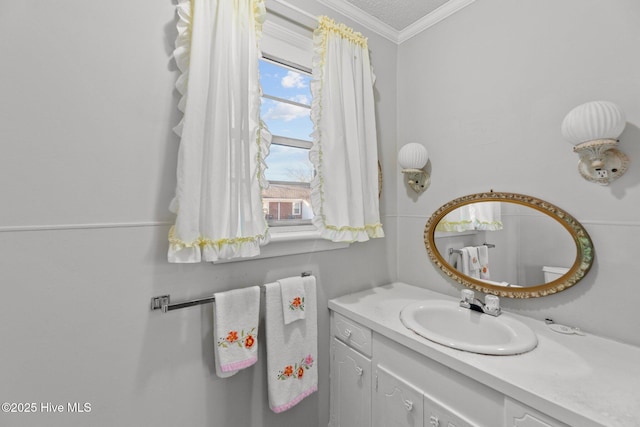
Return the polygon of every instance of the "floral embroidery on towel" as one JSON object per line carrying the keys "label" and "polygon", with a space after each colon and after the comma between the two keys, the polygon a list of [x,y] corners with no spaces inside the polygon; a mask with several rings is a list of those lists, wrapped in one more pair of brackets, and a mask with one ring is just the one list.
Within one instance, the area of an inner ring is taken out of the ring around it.
{"label": "floral embroidery on towel", "polygon": [[239,336],[237,331],[233,330],[229,331],[226,337],[218,340],[218,346],[224,348],[228,348],[228,344],[235,344],[242,348],[243,347],[249,349],[253,347],[255,343],[255,327],[250,330],[246,332],[242,330]]}
{"label": "floral embroidery on towel", "polygon": [[299,364],[297,363],[293,365],[287,365],[283,370],[279,372],[277,378],[280,380],[286,380],[292,378],[302,379],[306,370],[310,369],[313,365],[314,360],[311,354],[302,359]]}
{"label": "floral embroidery on towel", "polygon": [[304,297],[295,297],[290,303],[288,308],[292,311],[299,310],[304,311]]}

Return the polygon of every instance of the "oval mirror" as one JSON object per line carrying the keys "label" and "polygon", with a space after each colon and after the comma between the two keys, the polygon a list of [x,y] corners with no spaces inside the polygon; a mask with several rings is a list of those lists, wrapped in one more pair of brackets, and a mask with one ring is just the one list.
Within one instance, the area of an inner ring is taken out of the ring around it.
{"label": "oval mirror", "polygon": [[467,195],[449,202],[438,209],[426,223],[424,238],[426,249],[432,262],[449,277],[466,286],[479,291],[504,297],[519,298],[541,297],[559,292],[578,283],[591,268],[594,255],[593,244],[587,232],[578,221],[557,206],[539,199],[521,194],[491,192]]}

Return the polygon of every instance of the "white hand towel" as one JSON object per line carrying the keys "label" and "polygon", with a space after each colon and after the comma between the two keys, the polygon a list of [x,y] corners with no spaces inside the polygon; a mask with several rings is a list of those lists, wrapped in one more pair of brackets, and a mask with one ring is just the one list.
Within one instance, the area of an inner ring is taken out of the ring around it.
{"label": "white hand towel", "polygon": [[303,277],[301,275],[289,278],[278,280],[281,288],[283,314],[284,318],[284,324],[286,325],[294,321],[306,318],[305,317],[305,293]]}
{"label": "white hand towel", "polygon": [[460,261],[458,264],[458,269],[461,273],[466,275],[470,275],[469,262],[469,253],[466,247],[460,249]]}
{"label": "white hand towel", "polygon": [[478,253],[478,257],[480,265],[480,271],[479,275],[481,279],[490,279],[489,266],[489,253],[487,245],[482,245],[477,247]]}
{"label": "white hand towel", "polygon": [[466,247],[469,257],[469,275],[474,278],[480,278],[480,265],[478,257],[478,249],[475,247]]}
{"label": "white hand towel", "polygon": [[265,299],[266,311],[265,320],[267,352],[267,376],[269,405],[273,412],[279,413],[289,409],[317,390],[318,375],[317,368],[317,316],[316,283],[314,276],[303,277],[305,293],[305,319],[285,325],[282,304],[281,285],[277,282],[265,285],[266,291]]}
{"label": "white hand towel", "polygon": [[252,287],[225,292],[215,293],[215,297],[213,313],[213,330],[216,373],[219,377],[224,378],[234,375],[239,370],[257,363],[258,331],[260,300],[260,289],[257,285]]}

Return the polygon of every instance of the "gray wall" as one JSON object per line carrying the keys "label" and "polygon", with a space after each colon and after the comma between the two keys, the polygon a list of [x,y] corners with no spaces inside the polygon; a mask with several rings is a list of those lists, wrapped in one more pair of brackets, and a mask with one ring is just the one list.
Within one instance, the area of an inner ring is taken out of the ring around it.
{"label": "gray wall", "polygon": [[[170,0],[102,1],[61,0],[56,2],[28,1],[2,2],[0,17],[0,49],[3,59],[0,69],[0,142],[0,182],[3,207],[0,211],[0,279],[3,303],[0,312],[0,399],[4,402],[90,402],[93,410],[87,414],[0,414],[1,426],[200,426],[237,427],[326,426],[328,422],[328,298],[390,282],[395,276],[395,219],[385,215],[395,212],[395,173],[386,172],[382,208],[387,238],[334,251],[224,264],[171,265],[166,262],[168,224],[174,219],[167,208],[174,189],[178,140],[170,129],[178,123],[177,96],[174,86],[177,73],[171,54],[176,32],[174,6]],[[319,329],[319,391],[291,410],[277,416],[268,409],[263,336],[259,364],[226,380],[215,377],[212,355],[211,306],[201,306],[163,314],[149,311],[150,297],[170,292],[174,301],[197,298],[214,292],[268,282],[311,269],[318,279]],[[396,90],[396,45],[368,33],[377,78],[378,123],[384,171],[395,171]],[[310,0],[295,3],[315,14],[326,11]]]}
{"label": "gray wall", "polygon": [[[432,186],[416,200],[399,182],[398,195],[399,280],[453,295],[458,295],[459,287],[450,283],[428,262],[423,243],[423,227],[431,213],[446,202],[462,195],[491,190],[529,194],[558,205],[582,222],[594,241],[597,258],[588,276],[576,286],[556,295],[533,300],[502,301],[507,308],[540,319],[547,317],[598,334],[638,345],[640,341],[640,321],[634,299],[628,296],[637,294],[640,271],[636,249],[640,236],[640,143],[640,61],[635,53],[640,45],[640,3],[632,0],[601,1],[597,0],[521,0],[480,0],[399,46],[398,58],[398,146],[414,141],[422,142],[430,152],[432,171]],[[560,125],[566,113],[581,103],[602,99],[617,103],[626,111],[628,123],[619,147],[633,160],[629,171],[611,186],[602,187],[583,180],[576,169],[578,157],[560,134]]]}

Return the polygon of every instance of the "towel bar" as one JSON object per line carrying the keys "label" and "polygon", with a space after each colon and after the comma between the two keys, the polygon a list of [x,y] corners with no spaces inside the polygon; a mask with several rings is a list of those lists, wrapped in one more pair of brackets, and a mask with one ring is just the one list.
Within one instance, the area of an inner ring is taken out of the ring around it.
{"label": "towel bar", "polygon": [[[170,295],[168,294],[151,298],[151,310],[162,310],[163,313],[174,310],[188,307],[210,303],[216,300],[214,296],[210,297],[172,304],[170,302]],[[303,277],[311,276],[312,272],[308,271],[306,272],[302,272],[301,275]]]}
{"label": "towel bar", "polygon": [[[460,249],[457,249],[449,248],[449,255],[453,254],[454,253],[458,253],[458,254],[462,253]],[[487,246],[489,248],[495,248],[495,244],[485,243],[483,243],[483,246]]]}

